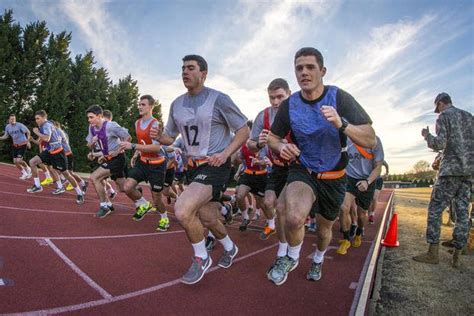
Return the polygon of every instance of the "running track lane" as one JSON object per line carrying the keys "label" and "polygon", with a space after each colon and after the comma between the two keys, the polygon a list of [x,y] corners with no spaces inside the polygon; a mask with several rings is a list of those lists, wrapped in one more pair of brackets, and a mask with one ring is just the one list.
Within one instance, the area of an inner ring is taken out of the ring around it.
{"label": "running track lane", "polygon": [[[154,234],[153,228],[158,216],[148,216],[140,223],[131,222],[131,204],[123,196],[118,198],[119,203],[123,203],[123,208],[111,216],[101,220],[93,218],[94,203],[76,206],[72,195],[53,199],[49,192],[41,192],[42,198],[21,195],[30,183],[16,179],[18,174],[11,166],[0,165],[0,255],[3,259],[3,267],[0,271],[0,277],[15,281],[14,285],[1,287],[0,313],[6,313],[42,311],[48,313],[72,312],[82,314],[149,314],[153,313],[172,314],[233,314],[316,313],[336,315],[348,315],[364,262],[380,222],[369,226],[362,247],[358,249],[350,249],[347,256],[339,256],[335,252],[339,235],[337,224],[334,230],[335,237],[326,256],[322,280],[316,283],[305,281],[305,275],[311,264],[310,256],[314,249],[314,234],[307,234],[301,255],[299,267],[289,275],[287,282],[281,286],[276,286],[266,280],[265,272],[275,257],[277,240],[274,236],[266,241],[258,241],[258,231],[238,232],[238,221],[229,228],[229,233],[240,248],[237,262],[229,269],[216,268],[216,263],[223,250],[219,244],[212,254],[214,265],[202,281],[192,286],[181,284],[179,278],[189,266],[192,252],[183,232],[172,217],[172,232],[164,234]],[[387,202],[390,192],[383,191],[380,200]],[[35,212],[35,210],[45,210],[44,201],[47,209],[63,213]],[[87,199],[95,199],[91,187]],[[382,212],[386,203],[379,203],[378,211]],[[12,201],[23,206],[12,209]],[[28,210],[23,210],[25,201],[29,204]],[[258,221],[255,226],[263,226],[263,221]]]}

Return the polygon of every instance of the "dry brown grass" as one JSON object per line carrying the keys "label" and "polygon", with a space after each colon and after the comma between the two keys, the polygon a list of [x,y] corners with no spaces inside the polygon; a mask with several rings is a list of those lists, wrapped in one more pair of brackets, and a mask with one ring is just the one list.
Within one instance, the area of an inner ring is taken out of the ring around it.
{"label": "dry brown grass", "polygon": [[[455,269],[450,266],[451,255],[446,248],[440,246],[440,263],[436,265],[423,264],[413,261],[412,257],[427,250],[427,244],[425,240],[425,234],[427,215],[427,208],[431,192],[431,188],[396,189],[395,198],[395,210],[398,214],[398,239],[401,245],[397,248],[387,248],[383,262],[382,283],[380,298],[375,309],[377,315],[474,315],[474,257],[472,253],[462,256],[463,267],[459,270]],[[452,228],[442,224],[441,240],[447,240],[451,238]],[[443,223],[447,223],[447,214],[444,215]]]}

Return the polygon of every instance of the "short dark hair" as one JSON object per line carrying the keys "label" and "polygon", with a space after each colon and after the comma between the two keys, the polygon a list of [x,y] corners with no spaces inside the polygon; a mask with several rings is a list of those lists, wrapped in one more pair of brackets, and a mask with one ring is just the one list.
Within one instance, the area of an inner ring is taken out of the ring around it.
{"label": "short dark hair", "polygon": [[96,115],[101,115],[103,114],[103,110],[101,106],[97,105],[92,105],[86,110],[86,114],[88,113],[92,113]]}
{"label": "short dark hair", "polygon": [[199,66],[201,72],[202,71],[207,71],[208,69],[208,65],[206,61],[203,57],[198,55],[193,54],[191,55],[187,55],[182,58],[182,60],[183,62],[188,61],[196,61]]}
{"label": "short dark hair", "polygon": [[112,113],[110,110],[103,110],[103,117],[108,119],[112,119],[113,114]]}
{"label": "short dark hair", "polygon": [[140,100],[144,100],[144,99],[148,100],[149,104],[149,105],[153,106],[155,103],[155,99],[150,95],[144,95],[140,97]]}
{"label": "short dark hair", "polygon": [[11,117],[15,117],[17,116],[13,113],[11,113],[10,115],[9,113],[9,118]]}
{"label": "short dark hair", "polygon": [[253,121],[252,120],[248,120],[246,123],[246,125],[250,128],[248,129],[252,129],[253,123]]}
{"label": "short dark hair", "polygon": [[439,94],[438,94],[436,98],[434,103],[437,104],[439,102],[441,102],[445,104],[452,104],[452,102],[451,98],[447,93],[443,92]]}
{"label": "short dark hair", "polygon": [[284,89],[286,91],[290,91],[290,89],[288,83],[285,79],[279,78],[275,78],[277,79],[272,80],[268,86],[267,91],[272,91],[282,88],[280,89]]}
{"label": "short dark hair", "polygon": [[47,114],[45,110],[39,110],[35,112],[35,116],[37,115],[43,117],[47,117]]}
{"label": "short dark hair", "polygon": [[324,59],[320,51],[312,47],[303,47],[297,51],[295,55],[294,61],[296,64],[296,59],[303,56],[315,56],[317,62],[321,70],[324,66]]}

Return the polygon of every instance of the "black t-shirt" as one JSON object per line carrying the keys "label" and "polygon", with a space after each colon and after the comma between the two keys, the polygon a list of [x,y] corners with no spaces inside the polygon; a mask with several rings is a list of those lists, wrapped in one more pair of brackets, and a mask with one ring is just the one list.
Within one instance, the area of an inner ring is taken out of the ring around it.
{"label": "black t-shirt", "polygon": [[[358,102],[348,93],[342,89],[338,89],[336,96],[337,112],[340,117],[344,117],[350,124],[354,125],[373,124],[369,116]],[[285,99],[279,107],[277,114],[271,127],[271,132],[276,135],[282,138],[286,136],[290,132],[291,140],[297,145],[290,123],[289,112],[289,99]],[[311,105],[316,103],[323,99],[328,91],[328,88],[325,86],[323,94],[318,99],[310,101],[303,98],[300,91],[300,96],[304,103]],[[345,144],[345,134],[342,134],[343,141]]]}

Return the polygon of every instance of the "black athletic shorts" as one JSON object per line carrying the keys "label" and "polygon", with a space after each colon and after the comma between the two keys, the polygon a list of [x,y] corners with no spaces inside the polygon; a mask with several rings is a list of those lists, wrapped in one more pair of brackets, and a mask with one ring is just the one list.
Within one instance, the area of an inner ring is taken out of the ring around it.
{"label": "black athletic shorts", "polygon": [[368,188],[367,191],[362,192],[358,190],[356,185],[359,181],[364,180],[366,179],[357,179],[349,177],[347,177],[347,192],[352,194],[356,199],[356,204],[364,210],[368,210],[372,201],[374,195],[376,184],[375,182],[371,183]]}
{"label": "black athletic shorts", "polygon": [[166,169],[165,177],[164,182],[164,186],[167,187],[171,186],[173,182],[174,178],[174,174],[175,174],[174,168],[168,168],[170,169]]}
{"label": "black athletic shorts", "polygon": [[114,157],[110,160],[104,160],[104,161],[100,163],[100,167],[110,170],[111,175],[111,179],[115,181],[116,179],[120,178],[124,178],[127,173],[126,171],[127,169],[125,156],[124,154],[120,154],[115,157]]}
{"label": "black athletic shorts", "polygon": [[66,155],[67,163],[67,170],[72,171],[74,170],[74,161],[73,154],[69,154],[71,155]]}
{"label": "black athletic shorts", "polygon": [[67,166],[67,161],[64,150],[60,152],[55,154],[51,154],[49,151],[45,150],[38,155],[43,163],[46,165],[50,165],[55,169],[61,172],[63,172],[67,170],[68,164]]}
{"label": "black athletic shorts", "polygon": [[267,174],[257,175],[253,175],[244,173],[239,179],[238,184],[239,185],[244,185],[250,188],[250,192],[257,195],[257,196],[264,197],[266,186]]}
{"label": "black athletic shorts", "polygon": [[144,162],[139,159],[138,158],[134,167],[128,170],[128,177],[133,179],[137,181],[137,183],[144,181],[150,184],[150,187],[153,192],[161,192],[163,188],[165,179],[165,174],[166,162],[158,165],[152,164],[148,164]]}
{"label": "black athletic shorts", "polygon": [[378,177],[375,182],[376,183],[375,185],[375,189],[378,190],[382,190],[383,188],[383,179],[382,177]]}
{"label": "black athletic shorts", "polygon": [[212,187],[212,197],[211,201],[218,202],[221,200],[221,194],[226,191],[227,182],[230,173],[231,165],[230,158],[224,164],[219,167],[210,166],[209,164],[204,164],[196,168],[189,168],[188,171],[190,171],[191,177],[191,182],[195,182],[213,186]]}
{"label": "black athletic shorts", "polygon": [[288,167],[282,167],[277,165],[273,165],[272,170],[267,176],[266,185],[265,191],[274,191],[276,194],[277,198],[278,198],[285,185],[287,181],[288,171]]}
{"label": "black athletic shorts", "polygon": [[180,172],[176,173],[175,171],[174,176],[174,180],[178,182],[179,184],[183,184],[185,179],[185,172]]}
{"label": "black athletic shorts", "polygon": [[27,145],[25,144],[26,145],[18,146],[19,147],[12,146],[12,155],[13,159],[19,158],[23,158],[25,154],[27,149]]}
{"label": "black athletic shorts", "polygon": [[328,220],[333,221],[336,219],[339,214],[341,205],[343,203],[346,190],[346,185],[347,181],[345,176],[338,179],[317,179],[309,173],[307,169],[300,165],[292,164],[289,168],[287,182],[289,184],[293,182],[302,182],[310,186],[314,193],[316,200],[312,207],[311,211],[319,214]]}

